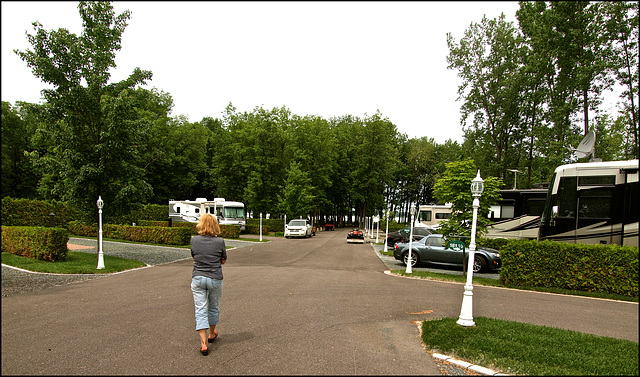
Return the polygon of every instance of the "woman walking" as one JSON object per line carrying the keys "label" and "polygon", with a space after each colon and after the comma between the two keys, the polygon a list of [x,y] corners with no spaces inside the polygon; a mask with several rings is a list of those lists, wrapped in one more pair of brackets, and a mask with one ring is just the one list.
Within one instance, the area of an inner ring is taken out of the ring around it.
{"label": "woman walking", "polygon": [[[219,302],[222,294],[223,282],[222,266],[226,261],[227,257],[224,239],[217,236],[221,231],[217,219],[212,215],[207,213],[201,216],[196,227],[199,235],[191,237],[191,254],[194,259],[191,287],[195,306],[195,315],[196,329],[200,338],[200,351],[205,357],[208,353],[207,342],[211,343],[219,335],[216,329],[219,319]],[[209,334],[207,337],[207,329],[209,329]]]}

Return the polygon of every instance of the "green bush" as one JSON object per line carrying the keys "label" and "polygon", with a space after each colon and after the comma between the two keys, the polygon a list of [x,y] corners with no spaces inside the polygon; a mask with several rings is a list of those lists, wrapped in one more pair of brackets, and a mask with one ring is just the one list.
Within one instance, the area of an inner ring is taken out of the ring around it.
{"label": "green bush", "polygon": [[68,250],[67,243],[69,238],[67,230],[63,228],[6,226],[1,226],[1,248],[2,252],[7,252],[21,256],[52,262],[66,260]]}
{"label": "green bush", "polygon": [[240,227],[241,226],[235,225],[220,225],[221,231],[220,237],[226,238],[235,239],[239,238],[241,232]]}
{"label": "green bush", "polygon": [[[263,217],[262,222],[263,230],[263,234],[266,233],[265,228],[272,232],[284,232],[284,219],[264,219]],[[242,233],[251,234],[259,234],[260,226],[260,219],[248,218],[250,219],[246,219],[246,229]]]}
{"label": "green bush", "polygon": [[169,227],[168,222],[167,220],[163,221],[147,220],[139,220],[136,224],[136,225],[143,226],[148,226],[165,227]]}
{"label": "green bush", "polygon": [[158,227],[136,226],[109,224],[103,225],[103,236],[111,238],[120,239],[137,242],[145,242],[158,244],[181,245],[186,245],[190,243],[191,233],[190,229],[183,227]]}
{"label": "green bush", "polygon": [[35,227],[40,226],[44,227],[49,226],[50,217],[50,213],[55,213],[55,227],[66,228],[68,222],[77,218],[77,213],[68,207],[66,202],[34,200],[6,197],[2,199],[1,224],[7,226],[28,226]]}
{"label": "green bush", "polygon": [[[245,230],[241,232],[244,234],[260,234],[260,229],[259,225],[246,225]],[[267,234],[269,229],[268,227],[263,225],[262,232],[263,235]]]}
{"label": "green bush", "polygon": [[98,229],[98,224],[86,225],[79,221],[72,221],[68,223],[68,230],[70,234],[74,235],[92,237],[97,237]]}
{"label": "green bush", "polygon": [[[475,241],[478,246],[482,246],[498,250],[500,250],[511,240],[499,238],[501,239],[491,239],[480,237]],[[468,238],[467,243],[470,241]]]}
{"label": "green bush", "polygon": [[550,241],[522,241],[508,241],[500,251],[502,262],[500,279],[503,284],[517,286],[542,287],[552,287],[580,291],[612,293],[634,297],[638,297],[638,248],[634,247],[615,245],[594,245],[561,243]]}

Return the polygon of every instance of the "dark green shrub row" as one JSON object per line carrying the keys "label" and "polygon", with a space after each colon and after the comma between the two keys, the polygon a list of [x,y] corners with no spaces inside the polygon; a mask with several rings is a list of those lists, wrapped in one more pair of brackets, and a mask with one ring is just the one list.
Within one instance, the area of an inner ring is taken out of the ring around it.
{"label": "dark green shrub row", "polygon": [[547,241],[540,242],[524,240],[507,242],[500,252],[503,265],[501,269],[500,278],[501,282],[507,285],[537,287],[550,287],[581,291],[614,293],[638,298],[638,248],[626,246],[612,245],[598,245],[570,244]]}
{"label": "dark green shrub row", "polygon": [[[284,219],[264,219],[263,217],[262,222],[263,230],[263,234],[266,233],[265,228],[266,228],[271,232],[284,232]],[[248,218],[246,221],[246,229],[243,233],[250,234],[259,234],[260,224],[260,219]]]}
{"label": "dark green shrub row", "polygon": [[[227,238],[239,238],[240,234],[240,227],[233,225],[220,225],[221,232],[220,237]],[[172,227],[184,227],[190,229],[192,235],[197,235],[196,223],[184,222],[172,222]],[[142,220],[136,225],[147,226],[168,227],[168,221],[156,221]]]}
{"label": "dark green shrub row", "polygon": [[[260,234],[260,229],[259,225],[246,225],[245,230],[241,232],[244,234],[256,234],[254,235]],[[268,233],[269,229],[268,227],[263,225],[262,232],[263,235],[266,235]]]}
{"label": "dark green shrub row", "polygon": [[67,243],[69,238],[67,230],[63,228],[41,227],[29,227],[7,226],[1,226],[1,248],[2,252],[7,252],[21,256],[52,262],[66,260],[68,250]]}
{"label": "dark green shrub row", "polygon": [[168,222],[167,220],[163,221],[147,220],[138,220],[140,221],[136,223],[136,225],[143,226],[149,226],[164,227],[168,227]]}
{"label": "dark green shrub row", "polygon": [[226,238],[235,239],[239,238],[241,233],[240,226],[234,225],[220,225],[221,231],[220,237]]}
{"label": "dark green shrub row", "polygon": [[77,214],[67,207],[66,202],[34,200],[28,199],[21,199],[6,197],[2,199],[1,224],[7,226],[40,226],[44,227],[49,226],[50,217],[50,213],[55,213],[55,226],[58,227],[66,228],[68,222],[77,218]]}
{"label": "dark green shrub row", "polygon": [[181,245],[186,245],[190,243],[191,233],[190,229],[183,227],[157,227],[135,226],[125,225],[107,224],[103,226],[103,236],[111,238],[127,240],[137,242],[146,242],[158,244]]}
{"label": "dark green shrub row", "polygon": [[79,221],[72,221],[68,223],[68,228],[69,234],[74,235],[93,237],[97,237],[98,229],[98,225],[96,224],[88,225],[83,223]]}
{"label": "dark green shrub row", "polygon": [[[69,206],[67,202],[50,201],[46,201],[6,197],[2,199],[1,224],[8,226],[49,226],[50,213],[55,213],[55,226],[66,228],[70,221],[78,220],[82,218],[81,214]],[[144,220],[167,221],[168,217],[168,205],[140,204],[133,207],[128,214],[108,217],[105,215],[103,221],[115,224],[126,224],[130,225],[134,222],[138,223]]]}
{"label": "dark green shrub row", "polygon": [[[477,246],[482,246],[492,248],[497,250],[501,250],[509,241],[509,240],[501,238],[499,239],[491,239],[480,237],[479,236],[476,242]],[[467,243],[470,241],[468,238]]]}

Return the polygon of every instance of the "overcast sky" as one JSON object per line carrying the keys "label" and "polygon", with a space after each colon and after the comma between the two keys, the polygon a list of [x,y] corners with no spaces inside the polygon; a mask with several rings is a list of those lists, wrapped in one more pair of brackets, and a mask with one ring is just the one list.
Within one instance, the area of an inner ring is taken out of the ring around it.
{"label": "overcast sky", "polygon": [[[117,68],[112,73],[111,82],[123,81],[136,67],[153,72],[153,78],[146,87],[156,88],[172,95],[174,102],[173,116],[183,114],[193,123],[207,116],[219,119],[230,101],[240,112],[251,111],[258,106],[268,109],[285,106],[297,115],[317,115],[327,118],[349,114],[361,117],[374,114],[378,110],[409,137],[432,137],[440,144],[449,139],[463,141],[460,120],[460,102],[456,100],[460,81],[455,70],[447,70],[446,33],[450,32],[458,42],[472,22],[480,22],[483,16],[496,19],[503,12],[508,20],[516,22],[517,1],[479,2],[204,2],[141,2],[113,1],[116,15],[128,9],[132,14],[122,38],[122,48],[116,55]],[[40,103],[40,90],[46,87],[13,51],[31,49],[24,32],[33,33],[32,22],[39,21],[46,30],[65,28],[78,35],[83,32],[76,2],[8,2],[2,1],[2,68],[1,99],[13,104],[17,100]]]}

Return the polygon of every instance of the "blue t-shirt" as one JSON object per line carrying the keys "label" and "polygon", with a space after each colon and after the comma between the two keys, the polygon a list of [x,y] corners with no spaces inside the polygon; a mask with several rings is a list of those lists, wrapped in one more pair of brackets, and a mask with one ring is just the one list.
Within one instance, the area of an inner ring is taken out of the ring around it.
{"label": "blue t-shirt", "polygon": [[223,279],[221,259],[227,259],[226,248],[224,239],[216,236],[207,236],[200,235],[191,237],[191,254],[194,259],[194,266],[192,276],[203,276],[219,280]]}

